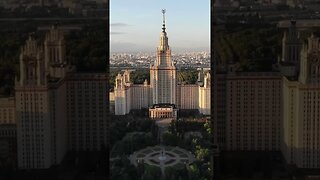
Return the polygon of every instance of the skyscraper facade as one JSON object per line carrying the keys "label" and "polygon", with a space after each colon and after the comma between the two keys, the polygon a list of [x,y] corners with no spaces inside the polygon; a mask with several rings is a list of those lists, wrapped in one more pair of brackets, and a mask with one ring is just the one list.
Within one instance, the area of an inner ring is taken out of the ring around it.
{"label": "skyscraper facade", "polygon": [[65,82],[66,74],[70,69],[65,60],[65,56],[64,52],[65,44],[64,38],[62,33],[55,25],[46,36],[44,46],[38,45],[36,40],[31,35],[26,42],[26,45],[22,48],[20,56],[20,77],[16,79],[15,88],[16,110],[17,125],[18,153],[18,164],[19,168],[24,168],[28,169],[37,168],[48,168],[53,164],[57,164],[61,162],[67,150],[67,132],[66,101],[66,86]]}
{"label": "skyscraper facade", "polygon": [[165,16],[163,22],[163,26],[162,31],[160,37],[160,43],[157,49],[157,56],[156,60],[152,66],[151,64],[150,73],[150,86],[152,93],[152,103],[155,104],[165,103],[176,104],[176,89],[177,85],[176,72],[176,68],[171,58],[171,50],[168,43],[168,39],[165,26]]}
{"label": "skyscraper facade", "polygon": [[103,146],[107,146],[107,112],[108,108],[107,89],[107,78],[105,73],[79,73],[67,61],[65,53],[66,51],[66,46],[63,29],[54,25],[46,35],[43,43],[39,45],[36,39],[30,36],[25,45],[21,50],[20,59],[20,76],[16,78],[15,87],[15,106],[17,129],[18,159],[18,167],[22,169],[46,169],[53,165],[60,163],[68,150],[76,151],[91,150],[100,150]]}
{"label": "skyscraper facade", "polygon": [[7,97],[3,98],[0,98],[0,125],[5,124],[16,124],[15,111],[15,98],[13,97]]}
{"label": "skyscraper facade", "polygon": [[304,43],[300,37],[295,21],[291,21],[291,25],[284,33],[282,46],[282,58],[277,65],[278,69],[274,68],[272,72],[238,72],[236,63],[226,63],[222,61],[216,55],[215,78],[215,95],[213,101],[215,103],[214,116],[215,143],[219,145],[221,150],[232,151],[281,151],[288,164],[295,165],[299,168],[320,168],[320,129],[320,125],[319,121],[320,117],[319,109],[320,105],[320,39],[312,34]]}
{"label": "skyscraper facade", "polygon": [[100,150],[103,146],[106,147],[108,142],[107,137],[107,111],[108,107],[107,94],[107,73],[70,73],[67,78],[67,83],[66,87],[67,97],[66,101],[67,108],[68,130],[68,149],[74,151],[84,151],[88,150],[93,151]]}
{"label": "skyscraper facade", "polygon": [[320,121],[319,123],[320,115],[320,60],[320,42],[318,37],[311,35],[303,45],[301,53],[300,72],[296,78],[288,77],[283,77],[283,92],[284,96],[283,101],[284,106],[283,113],[283,134],[282,151],[286,159],[289,164],[295,164],[301,168],[320,168]]}

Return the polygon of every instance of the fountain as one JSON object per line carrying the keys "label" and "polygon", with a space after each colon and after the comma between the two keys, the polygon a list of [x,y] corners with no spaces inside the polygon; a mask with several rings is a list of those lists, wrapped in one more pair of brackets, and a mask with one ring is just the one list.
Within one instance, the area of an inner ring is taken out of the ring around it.
{"label": "fountain", "polygon": [[148,147],[135,152],[130,156],[130,160],[136,167],[138,164],[137,160],[138,160],[143,163],[154,166],[159,167],[163,170],[167,167],[173,166],[179,164],[192,163],[195,159],[194,155],[191,154],[187,151],[183,149],[178,147],[166,146],[162,146],[157,145],[159,146]]}
{"label": "fountain", "polygon": [[163,148],[162,150],[159,157],[157,158],[161,161],[165,161],[167,158],[164,152],[163,153]]}

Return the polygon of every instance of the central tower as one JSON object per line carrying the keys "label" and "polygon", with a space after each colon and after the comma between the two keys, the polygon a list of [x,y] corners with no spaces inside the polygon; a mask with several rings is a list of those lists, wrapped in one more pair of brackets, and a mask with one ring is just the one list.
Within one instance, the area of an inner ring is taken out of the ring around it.
{"label": "central tower", "polygon": [[163,24],[162,31],[160,35],[160,43],[157,49],[157,56],[155,61],[153,65],[151,65],[150,72],[150,83],[152,94],[152,104],[176,104],[176,87],[177,83],[176,76],[176,68],[174,64],[171,59],[171,50],[168,44],[168,39],[166,31],[165,22],[165,9],[162,10],[163,18]]}

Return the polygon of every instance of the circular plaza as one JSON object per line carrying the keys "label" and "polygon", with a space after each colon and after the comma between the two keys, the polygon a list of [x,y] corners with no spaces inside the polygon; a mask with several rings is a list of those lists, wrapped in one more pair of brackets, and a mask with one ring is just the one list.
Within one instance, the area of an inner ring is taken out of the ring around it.
{"label": "circular plaza", "polygon": [[179,164],[186,165],[184,164],[189,164],[195,161],[195,159],[194,155],[190,152],[184,149],[178,147],[166,146],[161,146],[157,145],[159,146],[148,147],[135,152],[131,154],[129,158],[131,163],[137,166],[139,162],[140,163],[145,163],[149,165],[160,167],[162,171],[167,167],[174,166]]}

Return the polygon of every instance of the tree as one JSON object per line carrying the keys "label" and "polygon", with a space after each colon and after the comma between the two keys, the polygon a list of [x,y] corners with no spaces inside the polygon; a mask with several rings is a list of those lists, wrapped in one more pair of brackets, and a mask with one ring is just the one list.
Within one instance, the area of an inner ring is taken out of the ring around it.
{"label": "tree", "polygon": [[171,146],[177,146],[179,141],[179,138],[175,135],[171,133],[167,132],[163,134],[163,144]]}
{"label": "tree", "polygon": [[142,69],[142,68],[132,73],[131,74],[130,78],[131,82],[133,82],[135,84],[143,84],[146,79],[149,83],[150,81],[150,74],[149,69]]}
{"label": "tree", "polygon": [[111,162],[111,170],[110,168],[111,179],[122,179],[124,180],[129,179],[134,180],[138,180],[139,165],[138,163],[138,168],[134,167],[126,156],[122,156],[120,159],[116,159],[112,161]]}
{"label": "tree", "polygon": [[206,131],[209,135],[213,135],[213,131],[212,124],[210,121],[206,121],[205,125],[204,123],[204,129],[205,127]]}
{"label": "tree", "polygon": [[183,69],[178,72],[178,78],[180,82],[187,84],[195,84],[197,80],[198,76],[198,71],[195,69]]}
{"label": "tree", "polygon": [[164,172],[165,176],[165,179],[170,180],[171,177],[175,175],[176,170],[171,166],[167,167],[166,167]]}
{"label": "tree", "polygon": [[125,137],[120,141],[119,141],[116,143],[115,144],[111,150],[111,157],[115,157],[121,155],[128,155],[132,153],[137,150],[142,149],[148,146],[152,146],[156,144],[156,140],[150,132],[147,133],[143,132],[130,132],[132,133],[127,133]]}
{"label": "tree", "polygon": [[145,171],[141,178],[141,180],[153,180],[153,177],[149,171]]}
{"label": "tree", "polygon": [[147,174],[145,178],[152,178],[150,179],[148,180],[156,180],[160,179],[161,175],[161,169],[159,167],[153,166],[146,164],[144,164],[145,168],[144,173],[144,175]]}
{"label": "tree", "polygon": [[226,31],[220,31],[216,33],[218,34],[216,37],[214,43],[220,45],[215,46],[217,55],[219,56],[224,64],[231,62],[240,63],[240,71],[268,71],[272,69],[272,64],[276,62],[276,58],[281,52],[281,34],[277,32],[276,28],[270,25],[262,26],[239,26],[235,27],[227,24],[226,27]]}
{"label": "tree", "polygon": [[209,151],[209,149],[207,148],[203,148],[199,145],[197,145],[196,148],[195,155],[196,153],[196,158],[201,161],[203,161],[209,159],[209,154],[210,156]]}
{"label": "tree", "polygon": [[170,180],[176,180],[175,176],[174,175],[173,173],[170,178]]}
{"label": "tree", "polygon": [[195,164],[191,164],[193,165],[190,165],[188,169],[189,179],[191,180],[196,179],[200,179],[200,172],[199,167]]}

